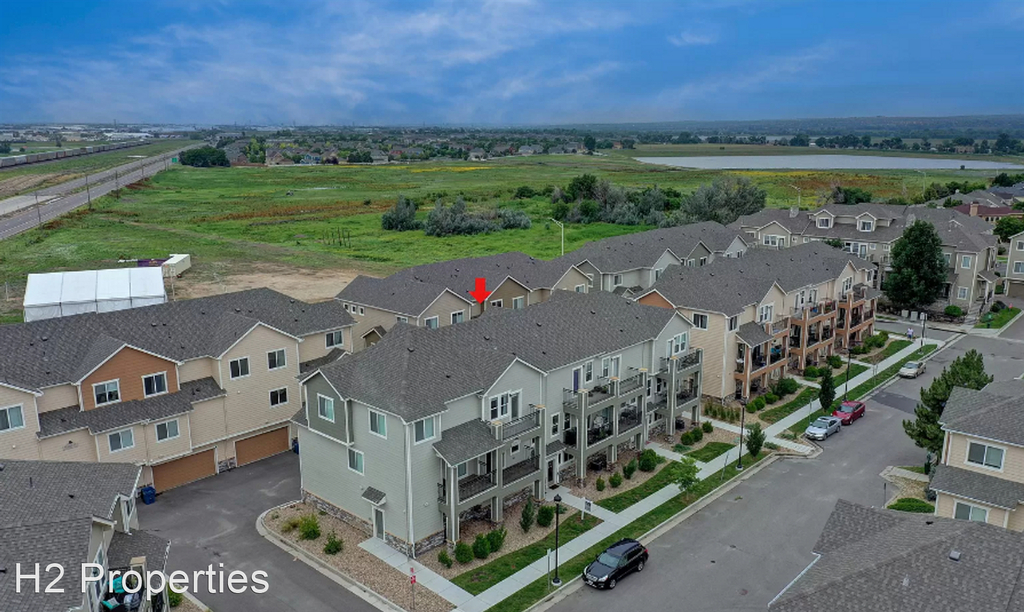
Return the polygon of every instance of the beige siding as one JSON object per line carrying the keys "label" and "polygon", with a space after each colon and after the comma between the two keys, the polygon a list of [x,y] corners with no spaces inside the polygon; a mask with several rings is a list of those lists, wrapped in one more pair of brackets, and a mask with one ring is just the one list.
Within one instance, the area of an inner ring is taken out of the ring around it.
{"label": "beige siding", "polygon": [[530,291],[518,282],[511,279],[507,279],[500,285],[499,285],[487,299],[485,309],[491,307],[491,302],[498,300],[502,301],[502,308],[511,309],[513,298],[518,297],[524,298],[524,305],[533,302],[529,295]]}
{"label": "beige siding", "polygon": [[561,289],[570,291],[574,291],[576,286],[581,284],[585,286],[589,284],[589,280],[583,272],[576,268],[570,268],[562,278],[554,285],[553,289]]}
{"label": "beige siding", "polygon": [[303,341],[299,345],[299,350],[300,360],[303,362],[322,357],[335,348],[341,348],[347,351],[352,351],[351,336],[351,327],[341,329],[343,337],[343,346],[327,348],[326,341],[327,332],[321,332],[303,337]]}
{"label": "beige siding", "polygon": [[[606,290],[602,283],[602,275],[595,267],[588,262],[583,262],[576,265],[584,274],[584,276],[589,275],[593,276],[593,290]],[[590,278],[588,276],[588,283],[590,282]]]}
{"label": "beige siding", "polygon": [[97,447],[95,437],[86,430],[80,430],[43,439],[39,441],[39,453],[40,459],[52,461],[70,461],[97,462]]}
{"label": "beige siding", "polygon": [[178,374],[181,382],[187,382],[209,377],[220,379],[217,371],[216,360],[208,358],[200,358],[183,362],[178,368]]}
{"label": "beige siding", "polygon": [[[1004,527],[1008,519],[1005,509],[991,507],[977,502],[966,500],[959,500],[963,503],[968,503],[973,506],[982,507],[988,509],[987,519],[986,523],[1000,527]],[[954,518],[955,506],[958,498],[940,493],[937,497],[936,504],[936,515],[941,517]]]}
{"label": "beige siding", "polygon": [[[708,330],[703,330],[692,327],[690,333],[691,345],[703,349],[702,368],[703,383],[702,387],[703,393],[720,398],[733,394],[735,387],[732,374],[732,356],[735,352],[735,333],[727,333],[727,318],[719,314],[703,313],[708,315]],[[694,310],[680,309],[681,314],[692,321]]]}
{"label": "beige siding", "polygon": [[451,324],[451,313],[460,310],[464,312],[464,321],[469,321],[472,315],[479,314],[479,304],[475,307],[471,308],[469,304],[449,292],[445,292],[423,313],[419,319],[419,326],[425,326],[425,320],[430,317],[434,316],[438,316],[439,326],[446,326]]}
{"label": "beige siding", "polygon": [[[156,463],[174,457],[186,454],[191,452],[189,424],[190,417],[185,414],[180,416],[152,423],[145,426],[139,426],[139,430],[144,428],[147,442],[147,462]],[[178,437],[163,441],[157,441],[156,428],[158,424],[173,420],[177,420],[179,433]]]}
{"label": "beige siding", "polygon": [[225,418],[225,398],[214,399],[194,404],[193,410],[189,415],[193,448],[198,448],[220,439],[227,437],[228,433]]}
{"label": "beige siding", "polygon": [[788,247],[792,246],[792,236],[788,230],[776,222],[773,222],[758,231],[757,236],[757,245],[763,245],[764,236],[773,235],[783,237],[786,242],[785,246]]}
{"label": "beige siding", "polygon": [[95,436],[99,462],[114,462],[143,463],[147,461],[147,437],[146,427],[139,425],[122,428],[132,430],[134,447],[110,453],[109,436],[113,432],[105,432]]}
{"label": "beige siding", "polygon": [[70,384],[66,384],[43,389],[43,396],[37,398],[37,403],[40,414],[41,413],[68,407],[79,405],[79,397],[77,387]]}
{"label": "beige siding", "polygon": [[[1020,483],[1024,483],[1024,449],[1018,447],[981,440],[958,434],[951,434],[949,450],[944,462],[948,465],[984,474],[1014,481]],[[966,462],[968,444],[971,440],[981,443],[985,443],[1005,449],[1003,470],[997,471]]]}
{"label": "beige siding", "polygon": [[30,460],[39,458],[36,434],[38,427],[34,395],[0,385],[0,409],[19,406],[24,424],[19,428],[0,431],[0,459],[17,459]]}
{"label": "beige siding", "polygon": [[[389,331],[398,321],[396,313],[375,308],[363,307],[363,315],[358,314],[358,306],[354,306],[353,316],[356,321],[356,325],[350,328],[353,338],[349,345],[353,352],[366,348],[364,342],[363,335],[375,327],[380,326]],[[415,324],[415,318],[410,318],[410,323]]]}
{"label": "beige siding", "polygon": [[1015,510],[1009,513],[1009,518],[1007,522],[1007,528],[1014,531],[1024,531],[1024,504],[1018,504]]}

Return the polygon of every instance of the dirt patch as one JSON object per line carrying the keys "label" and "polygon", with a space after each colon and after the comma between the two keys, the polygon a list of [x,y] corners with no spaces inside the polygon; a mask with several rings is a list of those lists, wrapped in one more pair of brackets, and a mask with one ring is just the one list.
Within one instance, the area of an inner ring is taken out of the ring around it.
{"label": "dirt patch", "polygon": [[925,493],[928,482],[903,477],[890,474],[887,479],[899,488],[899,492],[896,498],[913,498],[928,501]]}
{"label": "dirt patch", "polygon": [[[368,535],[331,516],[319,513],[311,506],[298,503],[292,506],[272,511],[265,517],[264,524],[287,541],[298,547],[406,610],[412,609],[412,596],[407,575],[391,567],[375,556],[359,547],[359,543],[367,539]],[[321,534],[317,540],[299,540],[296,529],[284,534],[281,527],[286,521],[310,514],[316,515],[319,522]],[[416,611],[421,612],[448,612],[454,608],[451,603],[425,588],[419,588],[416,593]],[[322,550],[331,532],[343,540],[343,550],[335,555],[328,555]]]}
{"label": "dirt patch", "polygon": [[205,607],[200,607],[187,597],[183,597],[181,604],[170,609],[174,612],[208,612],[209,609]]}
{"label": "dirt patch", "polygon": [[331,299],[361,272],[349,269],[333,269],[315,270],[271,264],[253,264],[251,271],[222,274],[213,269],[188,271],[179,279],[175,280],[174,293],[176,299],[202,297],[255,288],[266,287],[304,301],[314,302]]}
{"label": "dirt patch", "polygon": [[[12,196],[48,182],[63,175],[55,173],[44,173],[40,174],[30,174],[13,177],[4,180],[0,180],[0,198]],[[65,174],[66,180],[73,178]]]}

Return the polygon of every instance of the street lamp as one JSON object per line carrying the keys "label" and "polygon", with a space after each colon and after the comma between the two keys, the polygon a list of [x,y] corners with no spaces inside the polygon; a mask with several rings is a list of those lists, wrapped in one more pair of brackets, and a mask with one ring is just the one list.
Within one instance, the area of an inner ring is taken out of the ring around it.
{"label": "street lamp", "polygon": [[741,471],[744,469],[742,463],[742,453],[743,441],[745,430],[745,418],[747,402],[747,398],[741,398],[740,402],[741,404],[741,420],[740,433],[738,447],[738,457],[736,467],[736,471]]}
{"label": "street lamp", "polygon": [[797,190],[798,194],[798,207],[799,209],[802,205],[802,188],[794,184],[789,185],[789,186]]}
{"label": "street lamp", "polygon": [[558,552],[559,546],[559,527],[561,510],[560,509],[560,504],[562,500],[560,494],[556,494],[553,499],[555,503],[556,542],[555,551],[555,561],[554,576],[552,580],[552,584],[557,587],[562,584],[559,574]]}
{"label": "street lamp", "polygon": [[[846,372],[846,381],[844,387],[844,401],[848,400],[848,395],[850,375],[850,367],[852,363],[852,349],[858,342],[851,340],[848,344],[848,362]],[[826,407],[822,406],[823,410]]]}
{"label": "street lamp", "polygon": [[564,224],[552,218],[551,220],[558,225],[561,229],[561,255],[565,256],[564,255]]}
{"label": "street lamp", "polygon": [[921,170],[916,170],[915,168],[915,172],[922,174],[923,178],[922,191],[922,197],[924,197],[927,183],[927,176],[925,172]]}

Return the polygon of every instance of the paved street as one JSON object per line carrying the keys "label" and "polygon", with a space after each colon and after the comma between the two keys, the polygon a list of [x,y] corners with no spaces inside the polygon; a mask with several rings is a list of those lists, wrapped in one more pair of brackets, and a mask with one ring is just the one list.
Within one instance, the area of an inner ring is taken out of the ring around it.
{"label": "paved street", "polygon": [[189,572],[222,563],[226,571],[240,570],[248,573],[262,569],[268,573],[269,591],[261,596],[250,593],[209,595],[204,589],[194,594],[216,612],[337,612],[371,612],[377,609],[260,536],[255,529],[255,520],[265,509],[299,498],[299,475],[297,455],[286,453],[278,456],[164,493],[151,506],[139,505],[141,527],[172,541],[167,571],[182,570]]}

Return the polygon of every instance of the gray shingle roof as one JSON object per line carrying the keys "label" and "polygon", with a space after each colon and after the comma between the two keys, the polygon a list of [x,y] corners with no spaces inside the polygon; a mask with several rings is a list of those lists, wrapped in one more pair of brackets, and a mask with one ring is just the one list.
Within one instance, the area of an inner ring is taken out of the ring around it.
{"label": "gray shingle roof", "polygon": [[992,475],[984,474],[960,468],[944,465],[938,465],[935,469],[935,474],[930,485],[933,490],[986,503],[1006,509],[1015,510],[1019,504],[1024,503],[1024,483],[1019,483]]}
{"label": "gray shingle roof", "polygon": [[433,445],[436,452],[450,465],[457,465],[502,446],[502,440],[497,440],[490,426],[482,421],[474,419],[443,431],[443,438]]}
{"label": "gray shingle roof", "polygon": [[[87,516],[68,520],[0,528],[0,567],[7,571],[0,571],[0,611],[11,612],[62,611],[82,606],[83,595],[78,586],[81,582],[81,564],[92,561],[88,556],[93,520]],[[22,588],[20,593],[16,592],[16,566],[19,562],[23,568],[38,563],[42,569],[51,563],[59,564],[66,569],[63,578],[64,593],[47,593],[30,588]]]}
{"label": "gray shingle roof", "polygon": [[671,250],[677,258],[685,260],[702,239],[706,231],[716,245],[721,243],[725,234],[729,229],[713,222],[703,222],[695,224],[665,228],[608,238],[588,243],[560,259],[574,263],[589,262],[603,274],[614,273],[643,268],[652,268],[667,250]]}
{"label": "gray shingle roof", "polygon": [[537,259],[520,252],[508,252],[489,256],[460,259],[412,267],[397,272],[389,278],[405,282],[418,281],[449,288],[458,295],[470,301],[468,292],[475,289],[475,278],[486,278],[488,289],[492,290],[510,277],[529,289],[539,289],[550,288],[562,277],[572,264],[568,262],[556,260],[548,261]]}
{"label": "gray shingle roof", "polygon": [[[337,295],[336,299],[390,311],[411,317],[417,317],[441,295],[446,292],[446,286],[408,278],[394,276],[382,279],[359,275],[355,278]],[[464,294],[459,292],[457,296],[468,301]]]}
{"label": "gray shingle roof", "polygon": [[939,421],[945,429],[975,435],[1024,447],[1024,381],[1015,380],[998,383],[993,383],[978,391],[958,387],[953,389]]}
{"label": "gray shingle roof", "polygon": [[[873,509],[840,500],[829,519],[814,550],[821,555],[769,608],[777,612],[943,612],[1024,610],[1024,579],[1021,570],[1024,565],[1024,538],[1021,534],[983,523],[953,520],[922,514]],[[961,552],[958,562],[949,558],[953,550]]]}
{"label": "gray shingle roof", "polygon": [[129,567],[132,559],[141,556],[146,557],[147,571],[163,571],[166,565],[166,560],[170,542],[164,539],[143,531],[136,530],[131,534],[115,531],[108,549],[108,568],[113,569]]}
{"label": "gray shingle roof", "polygon": [[766,332],[762,324],[751,322],[740,325],[737,331],[737,337],[742,341],[749,346],[757,346],[772,340],[772,336]]}
{"label": "gray shingle roof", "polygon": [[91,463],[3,460],[0,472],[0,529],[93,516],[110,520],[117,495],[132,496],[142,467],[120,463]]}
{"label": "gray shingle roof", "polygon": [[385,493],[373,487],[368,486],[362,493],[362,498],[378,506],[386,497]]}
{"label": "gray shingle roof", "polygon": [[346,352],[339,348],[334,348],[325,355],[305,362],[301,362],[299,368],[300,374],[299,378],[305,378],[305,374],[313,371],[338,359]]}

